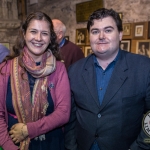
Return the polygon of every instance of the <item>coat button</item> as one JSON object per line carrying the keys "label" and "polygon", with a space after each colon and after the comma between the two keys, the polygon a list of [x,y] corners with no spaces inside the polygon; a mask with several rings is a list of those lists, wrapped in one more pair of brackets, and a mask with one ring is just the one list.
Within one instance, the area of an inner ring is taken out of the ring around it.
{"label": "coat button", "polygon": [[100,113],[97,115],[99,119],[100,117],[101,119],[101,114]]}

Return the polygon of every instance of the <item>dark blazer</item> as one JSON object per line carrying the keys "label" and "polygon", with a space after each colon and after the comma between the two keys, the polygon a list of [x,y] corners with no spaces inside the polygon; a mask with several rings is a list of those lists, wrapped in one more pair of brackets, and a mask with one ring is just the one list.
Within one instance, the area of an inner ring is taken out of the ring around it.
{"label": "dark blazer", "polygon": [[98,100],[98,94],[97,90],[95,68],[94,70],[93,54],[85,58],[80,60],[70,67],[69,72],[70,83],[72,92],[72,112],[71,116],[70,121],[66,126],[65,131],[66,132],[65,141],[66,149],[75,150],[89,150],[93,142],[96,140],[101,150],[128,150],[129,148],[132,150],[150,150],[150,144],[146,144],[143,140],[147,137],[142,128],[142,124],[143,114],[149,110],[150,110],[150,59],[144,56],[139,55],[120,50],[120,54],[115,66],[109,82],[101,107]]}

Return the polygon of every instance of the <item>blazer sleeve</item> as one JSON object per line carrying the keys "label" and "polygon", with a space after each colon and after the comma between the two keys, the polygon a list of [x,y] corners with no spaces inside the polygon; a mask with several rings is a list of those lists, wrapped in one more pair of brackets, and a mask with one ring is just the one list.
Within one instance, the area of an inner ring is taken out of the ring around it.
{"label": "blazer sleeve", "polygon": [[65,126],[64,128],[65,140],[65,150],[77,150],[76,134],[75,130],[76,122],[76,108],[73,96],[73,95],[72,93],[71,100],[71,113],[69,121]]}
{"label": "blazer sleeve", "polygon": [[55,109],[54,110],[51,114],[42,118],[35,122],[33,122],[27,123],[27,127],[29,135],[29,136],[31,139],[35,137],[48,132],[58,127],[60,127],[62,126],[69,121],[70,114],[71,100],[70,88],[68,76],[64,65],[60,62],[55,66],[57,67],[55,72],[51,74],[49,79],[50,81],[53,85],[50,90],[54,104]]}
{"label": "blazer sleeve", "polygon": [[[6,102],[7,85],[8,76],[6,74],[7,70],[5,70],[4,73],[5,74],[1,74],[0,72],[0,146],[5,150],[10,150],[10,146],[11,148],[11,150],[18,150],[18,147],[14,144],[9,135],[8,131],[7,120],[8,120],[7,117]],[[4,67],[3,70],[5,69],[8,67]],[[1,69],[2,65],[2,63],[0,66]]]}
{"label": "blazer sleeve", "polygon": [[[141,131],[137,138],[132,144],[130,147],[131,150],[150,150],[150,142],[149,144],[150,140],[150,136],[146,136],[148,135],[144,132],[143,125]],[[145,101],[145,115],[149,110],[150,112],[150,73],[149,71],[149,75],[147,83],[147,87]],[[149,140],[149,142],[146,142],[146,140]],[[143,124],[143,122],[141,123]]]}

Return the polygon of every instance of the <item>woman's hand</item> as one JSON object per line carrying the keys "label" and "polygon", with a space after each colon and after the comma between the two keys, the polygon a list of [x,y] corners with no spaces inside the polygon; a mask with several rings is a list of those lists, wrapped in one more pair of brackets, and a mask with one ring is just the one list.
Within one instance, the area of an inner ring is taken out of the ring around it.
{"label": "woman's hand", "polygon": [[28,134],[27,126],[24,124],[22,123],[18,123],[16,124],[11,127],[10,133],[9,131],[10,137],[11,137],[13,142],[16,144],[22,141],[27,138]]}

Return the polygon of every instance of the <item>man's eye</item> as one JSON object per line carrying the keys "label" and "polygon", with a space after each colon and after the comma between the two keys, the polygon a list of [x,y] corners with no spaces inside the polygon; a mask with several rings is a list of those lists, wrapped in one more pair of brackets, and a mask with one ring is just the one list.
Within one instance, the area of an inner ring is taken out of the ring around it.
{"label": "man's eye", "polygon": [[100,33],[96,30],[92,31],[92,34],[96,34]]}
{"label": "man's eye", "polygon": [[106,31],[105,29],[105,33],[109,33],[113,31],[111,29],[107,29]]}

